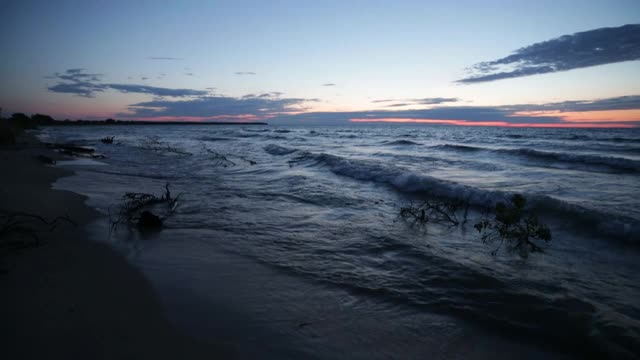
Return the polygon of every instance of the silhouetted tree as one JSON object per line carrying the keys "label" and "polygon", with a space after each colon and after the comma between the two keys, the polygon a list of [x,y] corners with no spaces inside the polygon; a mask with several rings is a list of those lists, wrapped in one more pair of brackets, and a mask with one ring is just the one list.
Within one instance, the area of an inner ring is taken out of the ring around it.
{"label": "silhouetted tree", "polygon": [[12,125],[13,126],[18,129],[31,129],[36,128],[36,123],[29,117],[23,113],[14,113],[9,120]]}
{"label": "silhouetted tree", "polygon": [[51,116],[42,114],[36,114],[31,116],[31,119],[37,123],[38,125],[45,124],[49,124],[55,121]]}

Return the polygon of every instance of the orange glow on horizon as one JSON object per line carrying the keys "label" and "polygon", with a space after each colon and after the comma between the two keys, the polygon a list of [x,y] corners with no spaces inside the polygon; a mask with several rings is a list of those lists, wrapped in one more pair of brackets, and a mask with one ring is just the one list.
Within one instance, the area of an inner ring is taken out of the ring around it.
{"label": "orange glow on horizon", "polygon": [[612,122],[616,123],[623,122],[640,122],[640,109],[631,109],[629,110],[602,110],[594,111],[572,112],[565,112],[557,110],[545,111],[519,111],[508,116],[516,117],[520,116],[535,117],[560,117],[563,121],[583,123],[596,122],[600,123],[607,122]]}
{"label": "orange glow on horizon", "polygon": [[512,123],[501,121],[486,121],[476,122],[464,120],[438,119],[426,119],[404,118],[378,118],[380,119],[352,118],[349,122],[362,123],[413,123],[436,124],[463,126],[486,126],[509,127],[526,128],[524,127],[545,128],[635,128],[636,124],[622,123],[608,123],[604,124],[600,123],[550,123]]}

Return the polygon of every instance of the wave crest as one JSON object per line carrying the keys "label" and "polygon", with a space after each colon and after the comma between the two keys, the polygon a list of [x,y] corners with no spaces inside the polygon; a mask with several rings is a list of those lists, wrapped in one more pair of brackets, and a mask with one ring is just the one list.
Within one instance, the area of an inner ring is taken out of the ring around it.
{"label": "wave crest", "polygon": [[274,144],[269,144],[264,147],[264,150],[268,153],[272,155],[286,155],[298,151],[297,149],[289,148],[282,146]]}
{"label": "wave crest", "polygon": [[[465,200],[478,207],[494,206],[498,202],[507,201],[514,193],[502,191],[480,189],[474,187],[413,172],[393,166],[388,166],[376,161],[349,159],[325,153],[316,154],[308,152],[300,152],[294,161],[300,163],[307,161],[328,166],[329,170],[335,174],[363,181],[368,181],[387,184],[402,192],[425,192],[437,197]],[[640,222],[635,219],[588,208],[551,197],[547,195],[525,194],[531,208],[554,218],[565,220],[577,227],[593,231],[601,235],[635,243],[640,242]],[[287,149],[289,154],[297,150]]]}

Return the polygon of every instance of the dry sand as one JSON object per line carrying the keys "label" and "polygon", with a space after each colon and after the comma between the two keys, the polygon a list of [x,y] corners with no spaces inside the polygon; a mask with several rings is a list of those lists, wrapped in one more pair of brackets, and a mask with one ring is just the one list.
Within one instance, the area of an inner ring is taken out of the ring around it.
{"label": "dry sand", "polygon": [[70,171],[46,165],[36,158],[37,154],[55,155],[50,151],[41,147],[35,139],[27,135],[20,138],[16,146],[0,147],[0,211],[22,211],[40,215],[48,219],[67,214],[79,226],[63,225],[51,233],[45,233],[40,236],[41,246],[0,254],[0,358],[7,359],[166,359],[209,359],[232,358],[234,353],[232,346],[206,343],[187,337],[168,322],[149,282],[123,258],[106,245],[88,240],[82,226],[99,215],[84,204],[85,197],[71,192],[50,189],[51,183],[60,177],[71,175]]}

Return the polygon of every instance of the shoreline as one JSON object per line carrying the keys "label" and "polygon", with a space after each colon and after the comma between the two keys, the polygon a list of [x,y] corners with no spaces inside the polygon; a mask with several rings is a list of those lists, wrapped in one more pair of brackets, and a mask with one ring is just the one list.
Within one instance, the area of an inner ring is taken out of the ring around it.
{"label": "shoreline", "polygon": [[132,359],[137,358],[172,358],[207,359],[234,358],[235,351],[231,346],[204,342],[187,336],[170,323],[152,286],[143,274],[107,244],[91,241],[86,234],[85,225],[99,217],[98,212],[85,205],[85,196],[68,191],[52,189],[52,183],[59,178],[71,175],[73,171],[52,166],[47,166],[37,159],[38,154],[60,159],[60,155],[37,146],[40,142],[31,135],[23,134],[14,147],[0,147],[0,168],[5,170],[0,180],[0,211],[36,214],[50,220],[60,216],[69,216],[78,226],[61,223],[54,231],[38,233],[39,244],[32,248],[4,251],[0,260],[1,271],[0,278],[0,316],[3,320],[0,330],[5,345],[0,352],[6,358],[18,359],[57,358],[75,359],[104,358]]}

